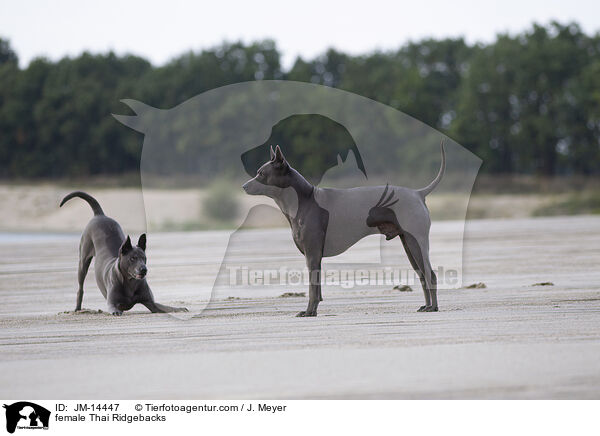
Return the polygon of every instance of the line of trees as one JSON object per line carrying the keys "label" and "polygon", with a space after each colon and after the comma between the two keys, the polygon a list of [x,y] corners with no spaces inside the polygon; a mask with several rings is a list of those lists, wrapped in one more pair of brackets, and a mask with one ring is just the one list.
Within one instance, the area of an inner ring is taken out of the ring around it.
{"label": "line of trees", "polygon": [[110,114],[128,111],[118,100],[130,97],[160,108],[170,108],[206,90],[225,85],[249,80],[284,79],[316,83],[339,88],[371,98],[401,110],[442,131],[484,159],[483,171],[488,173],[559,174],[600,174],[600,34],[586,35],[575,23],[563,24],[554,22],[546,26],[537,25],[518,35],[498,35],[493,43],[469,45],[462,38],[411,42],[394,51],[351,56],[332,49],[312,60],[298,58],[291,69],[285,72],[280,63],[281,55],[273,41],[267,40],[250,44],[226,43],[212,49],[186,53],[159,67],[138,56],[87,53],[53,62],[43,58],[34,59],[24,70],[18,67],[18,57],[7,40],[0,39],[0,178],[55,178],[128,172],[138,169],[142,140],[138,134],[119,124]]}

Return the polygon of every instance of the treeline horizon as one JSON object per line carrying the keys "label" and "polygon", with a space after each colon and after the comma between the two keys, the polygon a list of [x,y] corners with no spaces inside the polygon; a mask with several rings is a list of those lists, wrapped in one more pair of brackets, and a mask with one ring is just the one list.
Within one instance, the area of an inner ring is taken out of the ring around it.
{"label": "treeline horizon", "polygon": [[311,60],[298,57],[291,68],[284,70],[281,65],[281,53],[272,39],[250,43],[227,43],[197,52],[187,52],[160,66],[155,66],[141,56],[85,53],[55,61],[37,57],[24,68],[19,67],[18,57],[8,40],[0,38],[0,179],[62,178],[121,174],[138,170],[143,139],[141,135],[120,124],[110,115],[132,113],[119,101],[128,97],[162,109],[171,108],[204,91],[243,81],[279,79],[315,83],[345,90],[373,99],[402,111],[446,134],[483,159],[482,172],[487,174],[600,175],[600,34],[586,35],[576,23],[561,24],[554,22],[545,26],[533,24],[530,29],[515,35],[500,34],[490,43],[467,44],[463,38],[427,39],[407,43],[395,50],[352,55],[331,49]]}

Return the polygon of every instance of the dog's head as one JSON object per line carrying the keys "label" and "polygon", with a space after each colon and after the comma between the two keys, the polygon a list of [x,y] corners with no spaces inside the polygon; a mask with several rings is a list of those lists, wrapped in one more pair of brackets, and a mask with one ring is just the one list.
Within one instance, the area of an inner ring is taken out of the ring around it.
{"label": "dog's head", "polygon": [[138,241],[137,246],[133,247],[129,235],[120,248],[118,261],[120,270],[126,279],[143,280],[147,273],[145,248],[146,250],[146,234],[142,234]]}
{"label": "dog's head", "polygon": [[264,195],[272,197],[278,192],[290,186],[291,182],[291,168],[284,156],[278,144],[275,149],[270,148],[270,159],[258,169],[256,176],[248,181],[243,185],[243,189],[250,195]]}

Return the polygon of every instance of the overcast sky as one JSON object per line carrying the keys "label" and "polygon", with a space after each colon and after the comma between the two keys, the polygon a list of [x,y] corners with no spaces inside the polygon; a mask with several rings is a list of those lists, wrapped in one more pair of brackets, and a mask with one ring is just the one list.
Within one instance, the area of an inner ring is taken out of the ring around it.
{"label": "overcast sky", "polygon": [[596,0],[504,0],[499,2],[452,0],[437,2],[370,1],[346,2],[303,0],[291,2],[266,0],[233,2],[213,0],[209,2],[169,0],[160,2],[119,0],[88,1],[78,0],[39,1],[23,0],[0,0],[0,37],[8,38],[20,57],[21,65],[25,67],[32,58],[42,55],[54,60],[67,55],[77,55],[85,50],[97,53],[112,50],[120,54],[131,53],[144,56],[157,66],[186,51],[211,47],[225,40],[247,42],[267,38],[274,39],[283,55],[284,67],[289,67],[298,55],[311,59],[331,46],[354,55],[378,49],[394,49],[407,41],[430,37],[464,36],[469,42],[492,40],[498,32],[519,32],[529,27],[533,21],[545,24],[554,19],[562,22],[577,21],[587,33],[600,31],[600,1]]}

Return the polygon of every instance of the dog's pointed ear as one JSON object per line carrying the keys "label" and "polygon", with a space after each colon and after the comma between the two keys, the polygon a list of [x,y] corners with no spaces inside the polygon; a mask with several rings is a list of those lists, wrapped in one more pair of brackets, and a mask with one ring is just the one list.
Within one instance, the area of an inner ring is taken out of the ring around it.
{"label": "dog's pointed ear", "polygon": [[282,163],[282,164],[286,163],[285,157],[284,156],[279,146],[280,145],[277,145],[275,151],[275,162],[278,163]]}
{"label": "dog's pointed ear", "polygon": [[133,247],[132,246],[131,240],[129,236],[127,236],[127,238],[123,243],[120,248],[120,254],[126,255],[130,250],[131,251]]}
{"label": "dog's pointed ear", "polygon": [[140,248],[144,251],[146,250],[146,244],[147,240],[146,235],[145,233],[141,235],[138,240],[137,245]]}
{"label": "dog's pointed ear", "polygon": [[273,161],[275,160],[275,152],[272,146],[270,146],[270,160]]}

